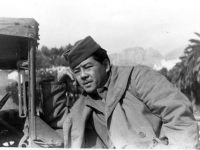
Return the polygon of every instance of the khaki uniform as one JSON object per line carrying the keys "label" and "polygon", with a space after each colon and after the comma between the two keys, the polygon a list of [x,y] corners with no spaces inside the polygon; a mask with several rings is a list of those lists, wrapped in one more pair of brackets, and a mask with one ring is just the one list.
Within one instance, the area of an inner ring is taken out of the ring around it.
{"label": "khaki uniform", "polygon": [[[104,125],[100,126],[94,116],[96,112],[93,107],[88,106],[88,95],[81,95],[74,105],[71,112],[67,117],[63,125],[64,133],[65,146],[70,147],[79,148],[84,147],[88,148],[92,147],[101,148],[196,148],[199,136],[198,133],[198,126],[193,114],[191,103],[185,96],[164,77],[150,68],[142,66],[130,67],[119,67],[113,66],[111,70],[111,75],[106,98],[104,113],[105,127]],[[93,125],[90,124],[91,117],[93,120]],[[104,137],[101,135],[109,135]],[[100,133],[101,130],[104,134]]]}

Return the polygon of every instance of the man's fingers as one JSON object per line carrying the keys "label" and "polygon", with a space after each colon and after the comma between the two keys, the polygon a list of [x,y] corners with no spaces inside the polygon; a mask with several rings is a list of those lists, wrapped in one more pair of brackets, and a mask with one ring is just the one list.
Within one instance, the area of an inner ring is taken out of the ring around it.
{"label": "man's fingers", "polygon": [[70,78],[73,82],[75,80],[72,70],[68,67],[65,68],[58,72],[58,80],[62,81],[63,79],[64,81],[65,77],[68,77],[66,76],[70,77]]}
{"label": "man's fingers", "polygon": [[72,80],[75,80],[73,73],[70,67],[67,67],[66,69],[66,73],[69,75]]}
{"label": "man's fingers", "polygon": [[75,80],[73,74],[71,72],[67,72],[64,74],[68,75],[71,79],[71,80]]}

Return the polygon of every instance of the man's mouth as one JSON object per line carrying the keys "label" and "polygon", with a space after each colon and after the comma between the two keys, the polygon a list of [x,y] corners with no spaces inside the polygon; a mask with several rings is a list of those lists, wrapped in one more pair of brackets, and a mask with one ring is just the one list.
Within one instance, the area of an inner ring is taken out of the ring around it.
{"label": "man's mouth", "polygon": [[92,81],[87,81],[82,84],[85,86],[89,86],[90,85]]}

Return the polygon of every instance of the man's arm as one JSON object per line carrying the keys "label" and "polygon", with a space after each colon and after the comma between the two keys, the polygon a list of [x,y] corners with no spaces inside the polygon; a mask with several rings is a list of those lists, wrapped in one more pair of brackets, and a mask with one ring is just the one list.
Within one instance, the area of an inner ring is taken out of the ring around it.
{"label": "man's arm", "polygon": [[169,145],[172,145],[183,148],[194,148],[197,146],[199,137],[198,132],[198,126],[196,121],[194,117],[191,103],[188,99],[184,94],[180,92],[180,90],[175,87],[163,76],[152,69],[147,67],[141,66],[136,66],[133,71],[132,76],[132,82],[135,82],[136,89],[139,95],[139,97],[147,106],[153,113],[162,119],[163,125],[162,130],[169,141]]}

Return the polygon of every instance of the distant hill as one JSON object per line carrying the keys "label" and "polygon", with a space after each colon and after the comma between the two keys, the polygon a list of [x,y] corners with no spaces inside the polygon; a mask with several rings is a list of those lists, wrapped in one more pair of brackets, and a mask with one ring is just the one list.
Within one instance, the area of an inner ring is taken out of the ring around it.
{"label": "distant hill", "polygon": [[174,60],[178,58],[184,54],[184,51],[187,46],[188,45],[183,45],[185,46],[181,46],[180,48],[174,50],[167,53],[164,57],[166,61],[169,60]]}
{"label": "distant hill", "polygon": [[124,50],[120,53],[114,53],[109,55],[111,62],[111,63],[115,65],[128,66],[139,64],[145,65],[153,68],[156,65],[161,65],[161,61],[163,58],[163,56],[156,50],[152,48],[144,49],[141,47],[135,47],[131,48],[128,48]]}

